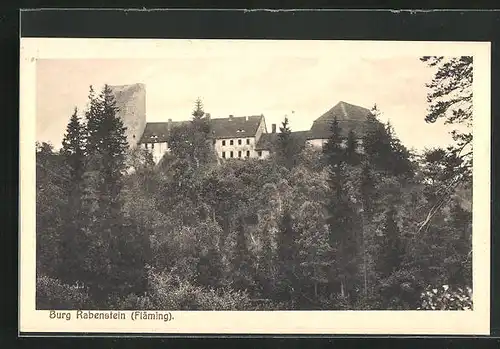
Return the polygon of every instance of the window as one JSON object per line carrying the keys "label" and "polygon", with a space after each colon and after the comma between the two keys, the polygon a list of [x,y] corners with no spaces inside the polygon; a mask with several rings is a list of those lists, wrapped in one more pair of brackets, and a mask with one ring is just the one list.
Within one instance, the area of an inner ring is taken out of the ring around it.
{"label": "window", "polygon": [[242,140],[240,139],[238,139],[238,145],[241,145],[242,144]]}
{"label": "window", "polygon": [[222,142],[222,146],[225,146],[226,145],[226,141],[224,139]]}
{"label": "window", "polygon": [[213,143],[214,146],[216,144],[216,140],[214,138]]}
{"label": "window", "polygon": [[145,143],[145,149],[148,149],[148,143]]}
{"label": "window", "polygon": [[238,157],[241,158],[242,152],[240,151],[238,151]]}
{"label": "window", "polygon": [[154,143],[152,143],[151,146],[152,149],[154,149]]}
{"label": "window", "polygon": [[247,151],[246,153],[246,157],[250,157],[250,151]]}
{"label": "window", "polygon": [[246,144],[249,145],[250,143],[250,139],[246,139]]}
{"label": "window", "polygon": [[233,145],[233,140],[230,140],[230,145]]}
{"label": "window", "polygon": [[261,157],[262,155],[262,151],[258,151],[258,156]]}
{"label": "window", "polygon": [[222,152],[221,154],[222,158],[223,158],[227,157],[225,156],[225,152]]}
{"label": "window", "polygon": [[230,157],[233,158],[233,151],[230,151]]}

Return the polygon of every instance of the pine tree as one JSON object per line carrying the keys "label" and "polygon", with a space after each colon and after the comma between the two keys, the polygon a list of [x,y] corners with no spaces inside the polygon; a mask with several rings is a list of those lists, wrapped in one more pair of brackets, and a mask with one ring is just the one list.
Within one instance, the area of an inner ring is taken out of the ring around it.
{"label": "pine tree", "polygon": [[68,171],[69,179],[65,186],[68,199],[68,204],[65,208],[64,223],[64,227],[61,232],[61,259],[60,278],[65,282],[71,284],[78,280],[82,273],[83,257],[81,246],[83,237],[82,224],[82,203],[83,177],[85,162],[85,127],[81,123],[78,117],[76,107],[72,115],[62,142],[63,147],[61,153]]}
{"label": "pine tree", "polygon": [[330,283],[332,286],[340,280],[340,295],[347,296],[354,287],[353,280],[357,267],[355,262],[357,246],[356,232],[356,214],[345,188],[346,179],[345,170],[345,157],[342,142],[341,131],[336,116],[331,125],[331,134],[323,149],[323,154],[329,169],[329,173],[330,199],[327,206],[329,216],[327,220],[329,228],[329,242],[333,253],[332,257],[336,262],[336,267],[330,277]]}
{"label": "pine tree", "polygon": [[404,178],[409,178],[413,177],[414,173],[414,167],[410,159],[410,153],[406,147],[401,143],[399,139],[396,135],[393,127],[389,120],[385,127],[389,139],[390,149],[391,149],[390,156],[387,160],[387,168],[390,174],[396,176],[400,176]]}
{"label": "pine tree", "polygon": [[202,118],[205,114],[203,110],[203,106],[202,102],[200,98],[197,98],[196,102],[195,100],[195,108],[192,114],[193,118],[193,119],[198,120],[202,119]]}
{"label": "pine tree", "polygon": [[392,155],[391,140],[390,136],[387,132],[385,125],[380,122],[377,115],[379,112],[375,106],[371,113],[367,118],[365,125],[365,132],[363,138],[363,145],[365,156],[373,165],[377,170],[387,172],[391,170],[391,166],[390,166]]}
{"label": "pine tree", "polygon": [[101,118],[101,114],[99,110],[99,101],[95,93],[93,86],[89,86],[88,103],[87,109],[85,113],[86,129],[86,150],[89,157],[100,151],[100,140],[103,135],[100,131]]}
{"label": "pine tree", "polygon": [[[203,136],[208,137],[210,130],[210,120],[206,117],[201,99],[199,97],[195,102],[195,107],[192,113],[193,117],[191,123],[197,133],[198,132]],[[203,141],[203,138],[199,139]]]}
{"label": "pine tree", "polygon": [[341,135],[341,131],[336,115],[330,125],[330,136],[323,148],[323,155],[328,166],[335,170],[339,169],[343,164],[343,153],[342,145],[343,139]]}
{"label": "pine tree", "polygon": [[347,136],[345,152],[344,151],[345,157],[345,162],[350,165],[354,166],[358,165],[360,161],[360,157],[358,151],[358,143],[356,135],[353,130],[350,130]]}
{"label": "pine tree", "polygon": [[452,131],[451,134],[455,142],[448,150],[449,154],[462,159],[460,166],[455,169],[455,174],[465,180],[471,175],[472,164],[473,142],[472,126],[473,116],[473,56],[452,57],[448,58],[441,56],[425,56],[420,59],[436,70],[432,80],[426,85],[429,89],[427,99],[429,104],[428,113],[425,118],[426,122],[433,123],[440,119],[444,119],[446,124],[462,126]]}
{"label": "pine tree", "polygon": [[279,164],[291,170],[295,162],[295,157],[297,154],[296,148],[297,148],[292,136],[292,132],[289,126],[289,119],[285,116],[284,120],[280,129],[280,133],[278,134],[277,147],[277,159]]}
{"label": "pine tree", "polygon": [[216,161],[217,159],[211,142],[210,133],[210,119],[204,114],[203,107],[201,100],[197,99],[195,103],[195,108],[192,114],[193,117],[190,123],[181,125],[172,129],[169,136],[168,143],[171,150],[171,154],[176,158],[186,161],[196,169],[202,166]]}
{"label": "pine tree", "polygon": [[65,157],[65,161],[69,168],[69,172],[71,179],[78,182],[81,181],[84,169],[85,145],[85,127],[81,122],[78,116],[78,111],[75,106],[74,112],[71,117],[62,142],[62,153]]}
{"label": "pine tree", "polygon": [[[125,167],[125,159],[128,146],[123,123],[117,114],[118,109],[111,89],[106,84],[97,98],[93,92],[92,87],[89,96],[89,107],[86,114],[87,120],[87,154],[86,171],[84,175],[84,191],[82,196],[83,218],[83,229],[86,239],[82,244],[82,248],[85,252],[84,271],[84,281],[88,285],[97,305],[106,307],[109,295],[123,294],[137,289],[137,285],[143,284],[145,275],[142,273],[147,256],[140,253],[145,253],[145,249],[140,249],[135,256],[140,262],[134,264],[125,260],[126,256],[130,256],[130,250],[136,248],[137,244],[141,245],[148,239],[144,237],[145,232],[140,229],[133,228],[135,223],[130,221],[123,215],[122,204],[122,191],[124,184],[123,179]],[[127,264],[130,268],[123,269]]]}

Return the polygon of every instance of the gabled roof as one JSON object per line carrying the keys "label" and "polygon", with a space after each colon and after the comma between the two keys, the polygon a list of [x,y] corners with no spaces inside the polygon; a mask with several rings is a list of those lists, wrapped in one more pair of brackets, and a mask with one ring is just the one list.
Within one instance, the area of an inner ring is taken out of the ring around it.
{"label": "gabled roof", "polygon": [[210,122],[211,130],[211,136],[218,139],[227,138],[233,138],[254,137],[261,122],[264,117],[262,114],[258,116],[244,116],[240,117],[218,118],[212,118]]}
{"label": "gabled roof", "polygon": [[[259,151],[262,150],[266,150],[273,151],[275,147],[280,133],[263,133],[260,138],[255,147],[255,150]],[[300,144],[305,143],[306,140],[309,133],[309,131],[296,131],[291,133],[292,137]]]}
{"label": "gabled roof", "polygon": [[327,139],[330,135],[330,125],[336,116],[342,131],[345,136],[351,130],[360,137],[363,133],[364,135],[365,122],[367,118],[372,113],[369,109],[341,101],[314,121],[309,133],[308,139]]}
{"label": "gabled roof", "polygon": [[139,143],[150,143],[167,142],[171,130],[172,128],[191,122],[189,121],[172,121],[170,122],[149,122],[147,123],[142,136]]}
{"label": "gabled roof", "polygon": [[[235,138],[254,137],[256,133],[263,116],[250,116],[222,118],[216,118],[210,119],[211,134],[210,137],[219,139],[230,138]],[[148,122],[139,143],[150,143],[167,142],[171,129],[192,122],[189,120],[183,121],[157,122]]]}

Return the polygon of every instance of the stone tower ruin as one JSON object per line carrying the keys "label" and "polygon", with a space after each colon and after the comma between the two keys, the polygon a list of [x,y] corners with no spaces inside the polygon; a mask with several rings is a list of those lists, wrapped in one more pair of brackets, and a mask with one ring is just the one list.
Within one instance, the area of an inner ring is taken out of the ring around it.
{"label": "stone tower ruin", "polygon": [[144,131],[146,124],[146,88],[144,84],[139,83],[129,85],[109,86],[113,92],[116,100],[116,105],[118,108],[118,115],[126,128],[126,135],[129,147],[133,148],[137,145]]}

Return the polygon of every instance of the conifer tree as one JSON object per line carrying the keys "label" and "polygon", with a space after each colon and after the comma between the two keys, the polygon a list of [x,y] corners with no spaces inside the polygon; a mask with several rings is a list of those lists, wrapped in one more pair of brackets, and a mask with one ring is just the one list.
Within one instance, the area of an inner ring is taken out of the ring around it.
{"label": "conifer tree", "polygon": [[385,126],[386,132],[388,136],[391,151],[390,156],[387,160],[387,168],[390,174],[397,176],[401,176],[405,178],[411,178],[414,174],[414,167],[410,159],[410,153],[406,147],[401,143],[399,139],[396,135],[393,127],[389,120]]}
{"label": "conifer tree", "polygon": [[384,125],[378,119],[378,110],[375,106],[371,113],[367,118],[365,125],[365,132],[363,138],[363,145],[365,154],[367,158],[377,170],[384,171],[390,171],[390,165],[392,152],[391,145],[391,140]]}
{"label": "conifer tree", "polygon": [[345,152],[345,162],[350,165],[354,166],[358,165],[360,161],[360,157],[358,151],[358,144],[356,135],[353,130],[350,130],[347,136]]}
{"label": "conifer tree", "polygon": [[357,268],[355,258],[357,247],[356,245],[357,241],[355,231],[356,214],[345,188],[346,179],[345,172],[345,158],[342,146],[341,131],[336,116],[331,125],[331,135],[323,149],[323,153],[329,168],[329,173],[330,199],[327,205],[327,209],[329,214],[327,221],[329,228],[329,239],[333,254],[331,259],[335,259],[336,263],[335,273],[330,276],[330,283],[335,284],[340,278],[340,294],[345,297],[354,287],[352,279],[356,273]]}
{"label": "conifer tree", "polygon": [[326,164],[332,169],[336,171],[340,169],[343,165],[342,143],[343,139],[341,135],[341,130],[338,121],[337,117],[335,116],[330,126],[330,136],[328,140],[325,144],[323,148],[323,155],[326,161]]}
{"label": "conifer tree", "polygon": [[65,161],[68,166],[71,179],[76,182],[80,182],[81,181],[84,169],[85,145],[85,127],[81,122],[78,116],[78,111],[76,106],[67,126],[66,132],[63,138],[62,145],[62,153],[65,157]]}
{"label": "conifer tree", "polygon": [[92,157],[98,152],[100,151],[100,139],[103,135],[100,130],[101,118],[101,114],[99,110],[99,101],[95,93],[93,86],[92,85],[89,87],[88,100],[88,104],[87,109],[85,113],[86,129],[86,148],[87,156]]}
{"label": "conifer tree", "polygon": [[81,246],[83,237],[82,224],[82,204],[81,200],[83,187],[83,177],[85,162],[85,127],[81,123],[78,117],[76,107],[67,127],[62,143],[63,147],[61,153],[68,171],[68,180],[65,186],[68,200],[68,204],[65,208],[64,221],[64,227],[61,232],[61,261],[60,276],[61,280],[70,284],[74,283],[82,273],[83,257]]}
{"label": "conifer tree", "polygon": [[278,134],[277,147],[278,163],[286,168],[291,169],[295,162],[295,155],[297,155],[297,148],[296,144],[293,139],[292,132],[289,126],[289,122],[288,117],[285,116],[284,120],[280,129],[280,133]]}
{"label": "conifer tree", "polygon": [[204,117],[205,115],[204,108],[202,102],[200,98],[198,98],[195,102],[195,107],[192,113],[192,122],[191,122],[194,127],[194,129],[202,134],[208,135],[210,130],[210,123],[209,125],[210,120],[206,117]]}
{"label": "conifer tree", "polygon": [[[117,114],[118,109],[112,91],[106,84],[97,98],[93,92],[92,87],[89,96],[89,107],[86,114],[87,120],[87,151],[88,155],[84,177],[85,189],[83,193],[84,229],[86,240],[81,248],[87,253],[84,264],[85,283],[89,286],[97,305],[104,306],[110,295],[130,292],[137,289],[137,285],[143,284],[143,271],[146,260],[145,249],[141,249],[135,256],[135,264],[124,260],[137,245],[143,245],[147,238],[144,231],[134,228],[135,224],[123,215],[122,204],[122,191],[124,184],[123,179],[125,167],[125,159],[128,147],[123,123]],[[122,270],[125,265],[129,266],[126,271]]]}
{"label": "conifer tree", "polygon": [[461,126],[452,131],[451,134],[455,143],[447,149],[449,155],[461,159],[460,166],[455,168],[455,174],[460,177],[460,180],[466,180],[471,174],[472,165],[473,143],[472,123],[473,119],[473,56],[452,57],[434,56],[423,56],[420,60],[436,70],[432,80],[426,85],[429,89],[427,99],[429,104],[428,109],[428,113],[425,118],[426,122],[433,123],[440,119],[444,119],[445,124]]}
{"label": "conifer tree", "polygon": [[195,103],[195,107],[192,114],[192,119],[190,123],[181,125],[173,128],[170,133],[168,142],[172,155],[179,159],[186,161],[196,169],[203,165],[216,161],[214,150],[210,142],[210,119],[205,114],[201,100],[197,99]]}

